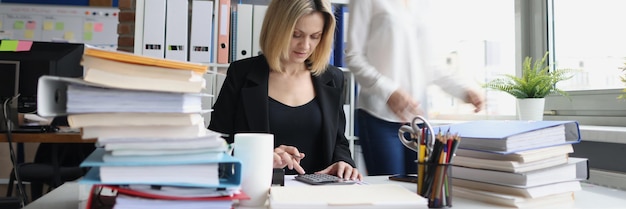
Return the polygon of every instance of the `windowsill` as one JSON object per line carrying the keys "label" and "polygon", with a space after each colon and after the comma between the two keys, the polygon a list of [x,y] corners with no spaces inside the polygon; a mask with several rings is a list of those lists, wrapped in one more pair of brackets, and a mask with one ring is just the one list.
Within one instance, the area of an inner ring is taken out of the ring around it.
{"label": "windowsill", "polygon": [[615,143],[626,144],[626,127],[608,126],[600,126],[584,125],[580,125],[580,129],[582,141],[600,142],[609,143]]}

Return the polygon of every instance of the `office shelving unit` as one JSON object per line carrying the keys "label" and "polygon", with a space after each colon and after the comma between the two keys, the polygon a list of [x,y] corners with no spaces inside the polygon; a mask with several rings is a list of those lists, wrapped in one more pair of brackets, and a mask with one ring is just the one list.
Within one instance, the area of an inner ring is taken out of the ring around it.
{"label": "office shelving unit", "polygon": [[[346,87],[349,91],[346,100],[347,110],[349,111],[346,122],[346,136],[349,142],[351,152],[354,159],[354,148],[355,140],[357,140],[354,131],[355,93],[356,82],[351,72],[346,68],[341,68],[345,74],[347,83]],[[211,107],[217,95],[225,77],[225,73],[230,64],[220,64],[213,62],[211,63],[203,63],[209,66],[209,71],[205,77],[207,80],[207,92],[216,96],[205,101],[207,109]],[[134,53],[138,54],[142,54],[144,21],[144,9],[145,2],[150,0],[136,0],[135,21],[135,30]],[[213,17],[213,36],[208,38],[212,38],[213,43],[212,52],[213,60],[216,61],[217,49],[217,39],[218,35],[217,24],[217,20]],[[259,4],[264,5],[268,4],[270,0],[247,0],[240,2],[249,4]],[[213,1],[214,5],[213,12],[215,18],[218,13],[218,0],[206,0],[209,1]],[[331,0],[331,4],[348,4],[350,0]],[[205,115],[207,125],[210,119],[210,114]],[[241,1],[231,1],[231,5],[232,5]]]}

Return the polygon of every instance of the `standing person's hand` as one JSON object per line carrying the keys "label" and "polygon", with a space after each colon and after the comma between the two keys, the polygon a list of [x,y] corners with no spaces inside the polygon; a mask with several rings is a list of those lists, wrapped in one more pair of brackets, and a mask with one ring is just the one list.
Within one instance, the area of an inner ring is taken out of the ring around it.
{"label": "standing person's hand", "polygon": [[296,170],[300,174],[305,174],[304,169],[299,165],[301,159],[305,157],[304,153],[299,152],[297,148],[292,146],[281,145],[274,149],[274,159],[273,168],[282,168],[287,167],[291,170]]}
{"label": "standing person's hand", "polygon": [[482,93],[475,89],[469,89],[466,91],[466,95],[465,102],[473,104],[475,108],[474,112],[476,113],[482,110],[484,103],[484,98],[482,94]]}
{"label": "standing person's hand", "polygon": [[409,122],[414,116],[419,115],[423,115],[423,111],[419,107],[419,102],[415,101],[408,93],[400,89],[394,91],[387,101],[387,104],[392,111],[404,122]]}
{"label": "standing person's hand", "polygon": [[335,175],[341,178],[348,180],[357,180],[361,181],[362,180],[362,176],[357,169],[353,167],[349,164],[345,162],[341,161],[340,161],[328,166],[326,169],[316,172],[317,173]]}

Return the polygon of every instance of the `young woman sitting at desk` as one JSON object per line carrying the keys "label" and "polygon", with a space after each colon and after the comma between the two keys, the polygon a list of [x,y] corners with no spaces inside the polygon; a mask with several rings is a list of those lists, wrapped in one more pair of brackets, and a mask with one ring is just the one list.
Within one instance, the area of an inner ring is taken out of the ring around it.
{"label": "young woman sitting at desk", "polygon": [[213,108],[209,129],[230,135],[226,140],[232,144],[234,133],[255,132],[271,133],[275,136],[274,168],[288,167],[287,174],[314,172],[331,174],[346,179],[362,179],[361,175],[355,167],[344,133],[345,121],[342,96],[344,83],[343,72],[334,66],[328,65],[332,46],[335,27],[335,18],[331,10],[331,3],[327,0],[274,0],[269,3],[260,36],[260,45],[263,55],[233,62],[228,69],[226,78]]}

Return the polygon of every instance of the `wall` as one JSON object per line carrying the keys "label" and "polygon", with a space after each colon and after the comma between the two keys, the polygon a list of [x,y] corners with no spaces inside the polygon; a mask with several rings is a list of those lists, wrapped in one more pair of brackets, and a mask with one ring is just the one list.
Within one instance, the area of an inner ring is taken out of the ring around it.
{"label": "wall", "polygon": [[118,50],[130,52],[134,52],[135,14],[136,4],[136,0],[119,0],[118,8],[120,9],[120,14],[118,20],[119,20],[118,31]]}

